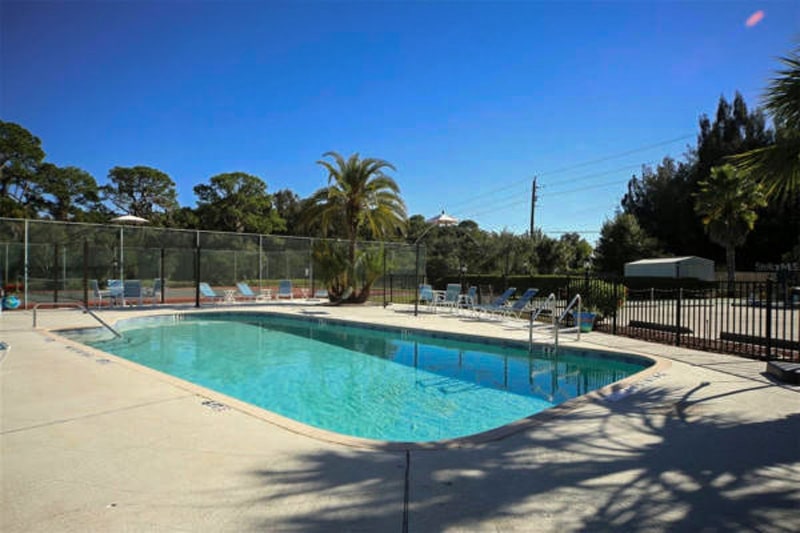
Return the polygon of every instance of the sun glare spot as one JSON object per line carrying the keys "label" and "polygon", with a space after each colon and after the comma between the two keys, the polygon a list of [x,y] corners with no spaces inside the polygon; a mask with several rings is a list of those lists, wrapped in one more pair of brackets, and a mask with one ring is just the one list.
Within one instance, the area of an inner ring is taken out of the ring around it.
{"label": "sun glare spot", "polygon": [[748,28],[757,25],[764,17],[764,10],[758,10],[748,17],[745,24]]}

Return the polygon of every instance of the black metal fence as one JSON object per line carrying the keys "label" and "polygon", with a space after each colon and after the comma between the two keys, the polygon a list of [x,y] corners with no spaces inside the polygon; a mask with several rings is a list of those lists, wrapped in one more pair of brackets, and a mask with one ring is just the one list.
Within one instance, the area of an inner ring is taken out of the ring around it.
{"label": "black metal fence", "polygon": [[[638,279],[586,277],[567,278],[553,291],[556,296],[556,310],[563,309],[575,294],[581,294],[584,306],[599,313],[599,320],[594,327],[599,331],[615,335],[622,335],[660,343],[757,358],[800,361],[800,284],[790,277],[783,277],[781,281],[743,282],[699,282],[695,280],[665,280],[656,287],[647,287]],[[386,276],[387,284],[384,301],[399,303],[412,303],[416,293],[413,276]],[[486,301],[495,290],[482,287],[481,293]],[[519,287],[518,294],[527,287]]]}
{"label": "black metal fence", "polygon": [[567,296],[578,292],[589,295],[586,302],[592,306],[592,294],[599,292],[594,288],[601,284],[611,287],[616,303],[597,325],[598,330],[617,335],[622,335],[691,348],[714,351],[767,359],[800,360],[800,288],[785,280],[780,283],[769,280],[761,282],[689,282],[687,286],[640,288],[629,281],[592,278],[574,278],[567,286]]}

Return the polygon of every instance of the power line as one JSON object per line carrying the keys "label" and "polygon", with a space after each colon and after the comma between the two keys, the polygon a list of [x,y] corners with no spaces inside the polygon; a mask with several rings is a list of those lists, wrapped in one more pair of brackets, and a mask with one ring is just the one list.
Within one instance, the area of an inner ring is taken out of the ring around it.
{"label": "power line", "polygon": [[654,144],[634,149],[624,152],[581,163],[542,173],[543,174],[558,173],[593,164],[610,160],[655,148],[669,144],[695,136],[695,134],[687,134],[666,141],[662,141]]}
{"label": "power line", "polygon": [[598,234],[602,232],[599,230],[560,230],[562,229],[556,230],[547,230],[541,229],[542,233],[549,234],[554,234],[552,233],[561,234],[571,233],[586,234]]}
{"label": "power line", "polygon": [[[693,137],[696,134],[686,134],[678,137],[618,153],[587,161],[539,173],[538,176],[560,173],[594,164],[611,160],[670,144]],[[512,182],[508,185],[486,191],[481,194],[481,198],[477,199],[473,197],[458,202],[450,203],[452,207],[473,203],[485,199],[485,197],[517,187],[521,184],[527,184],[528,177],[524,179]]]}
{"label": "power line", "polygon": [[606,182],[590,186],[573,189],[562,191],[555,192],[547,195],[547,197],[557,196],[562,195],[585,191],[595,189],[607,187],[616,185],[620,185],[629,181],[627,180],[621,181],[617,180],[613,182]]}

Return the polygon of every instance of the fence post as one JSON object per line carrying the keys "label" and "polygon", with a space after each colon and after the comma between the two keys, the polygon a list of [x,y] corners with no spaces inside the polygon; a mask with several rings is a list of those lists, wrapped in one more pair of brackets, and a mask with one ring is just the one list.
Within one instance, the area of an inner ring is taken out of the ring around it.
{"label": "fence post", "polygon": [[201,270],[200,265],[201,251],[199,244],[195,249],[195,307],[198,308],[200,307],[200,276]]}
{"label": "fence post", "polygon": [[617,335],[617,316],[619,309],[619,303],[620,299],[619,294],[619,282],[615,280],[613,283],[613,295],[615,304],[614,309],[612,316],[612,335]]}
{"label": "fence post", "polygon": [[82,285],[83,291],[83,301],[84,307],[89,308],[88,285],[89,274],[88,270],[89,254],[89,249],[88,240],[84,237],[83,244],[83,281]]}
{"label": "fence post", "polygon": [[164,264],[165,262],[165,249],[160,247],[159,272],[159,276],[161,285],[160,298],[162,304],[166,303],[165,302],[166,284]]}
{"label": "fence post", "polygon": [[383,295],[383,307],[386,308],[388,303],[387,301],[386,288],[386,279],[387,275],[386,264],[386,248],[385,243],[382,243],[383,252],[382,256],[383,264],[382,291]]}
{"label": "fence post", "polygon": [[676,327],[675,334],[675,345],[680,346],[681,317],[682,295],[682,287],[679,287],[678,292],[678,296],[676,304],[675,327]]}
{"label": "fence post", "polygon": [[59,244],[54,242],[54,302],[58,303],[59,293],[59,289],[58,289],[60,281],[59,279],[60,267],[59,256],[60,258],[59,249]]}
{"label": "fence post", "polygon": [[766,338],[766,359],[772,359],[772,302],[773,282],[769,278],[766,282],[766,319],[765,324],[766,332],[765,330]]}

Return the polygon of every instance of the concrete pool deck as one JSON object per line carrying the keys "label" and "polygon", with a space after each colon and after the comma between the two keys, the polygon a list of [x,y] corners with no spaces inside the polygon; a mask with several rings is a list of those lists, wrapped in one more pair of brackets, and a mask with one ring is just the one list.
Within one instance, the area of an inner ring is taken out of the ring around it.
{"label": "concrete pool deck", "polygon": [[[359,449],[295,433],[155,374],[53,338],[44,329],[97,326],[92,318],[72,309],[39,312],[39,330],[33,329],[31,312],[3,312],[0,318],[0,340],[11,348],[0,352],[0,472],[2,479],[1,531],[445,531],[600,531],[731,530],[794,531],[800,506],[800,387],[773,382],[765,373],[765,362],[641,342],[597,333],[583,335],[580,346],[654,355],[670,361],[670,367],[637,382],[625,392],[580,402],[554,416],[543,416],[514,434],[498,440],[444,450]],[[405,306],[320,307],[298,302],[212,309],[259,309],[524,340],[528,334],[520,322],[478,322],[446,314],[413,316]],[[122,318],[171,312],[175,309],[104,310],[99,313],[110,324]],[[576,345],[574,334],[560,336],[564,345]]]}

